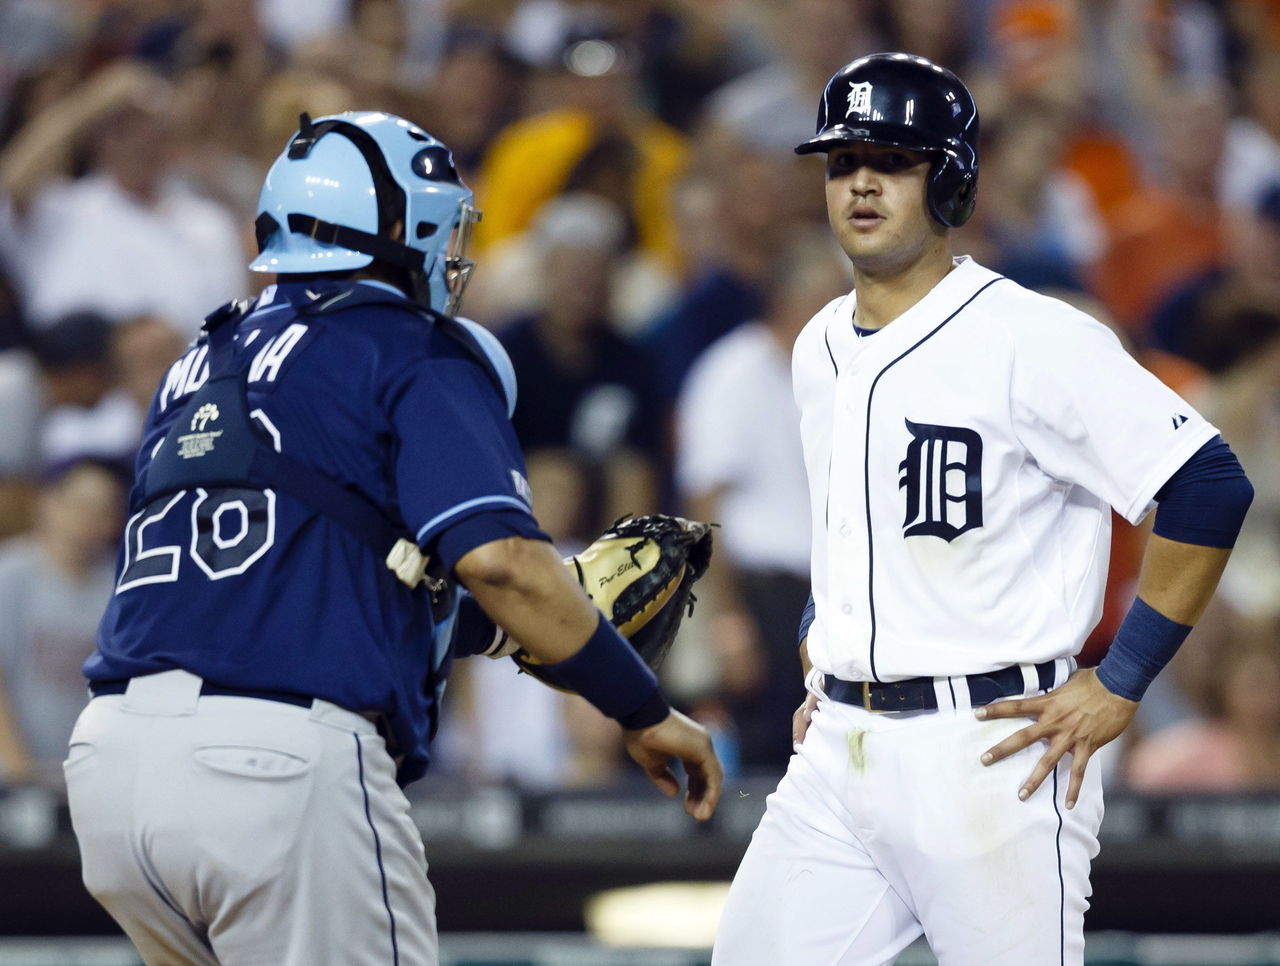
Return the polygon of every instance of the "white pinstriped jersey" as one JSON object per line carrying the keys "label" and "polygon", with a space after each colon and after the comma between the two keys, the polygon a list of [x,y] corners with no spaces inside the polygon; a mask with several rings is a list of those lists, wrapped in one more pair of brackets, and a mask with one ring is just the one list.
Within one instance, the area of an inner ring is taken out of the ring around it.
{"label": "white pinstriped jersey", "polygon": [[1016,663],[1036,663],[1076,653],[1100,615],[1108,561],[1111,507],[1135,524],[1154,506],[1154,493],[1218,430],[1129,356],[1109,329],[1060,301],[1034,293],[964,257],[923,299],[882,330],[860,338],[853,326],[854,295],[831,301],[808,323],[795,345],[792,372],[812,501],[812,574],[816,616],[808,638],[808,653],[816,669],[849,680],[883,680],[982,672]]}

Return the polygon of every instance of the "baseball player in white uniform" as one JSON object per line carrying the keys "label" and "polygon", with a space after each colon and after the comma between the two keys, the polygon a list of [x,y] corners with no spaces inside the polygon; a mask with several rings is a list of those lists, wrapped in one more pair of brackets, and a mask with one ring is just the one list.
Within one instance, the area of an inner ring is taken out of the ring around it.
{"label": "baseball player in white uniform", "polygon": [[[1089,756],[1128,726],[1142,694],[1202,613],[1216,586],[1253,492],[1238,463],[1212,425],[1132,360],[1105,326],[1060,302],[1034,293],[950,250],[949,233],[973,212],[977,179],[977,108],[956,75],[918,56],[896,53],[861,57],[832,76],[820,104],[817,135],[796,151],[826,153],[828,220],[855,269],[855,290],[823,307],[796,340],[792,367],[812,509],[812,605],[800,627],[808,696],[793,720],[796,750],[735,877],[713,955],[713,966],[880,966],[923,933],[943,966],[1017,966],[1082,963],[1089,871],[1102,815],[1102,785]],[[1135,524],[1159,504],[1136,601],[1098,669],[1077,669],[1073,657],[1100,615],[1108,558],[1111,507]]]}

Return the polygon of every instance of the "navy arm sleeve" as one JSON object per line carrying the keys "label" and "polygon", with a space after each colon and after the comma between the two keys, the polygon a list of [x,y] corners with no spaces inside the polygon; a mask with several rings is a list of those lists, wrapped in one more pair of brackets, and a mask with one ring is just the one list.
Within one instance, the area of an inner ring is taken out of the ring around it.
{"label": "navy arm sleeve", "polygon": [[797,646],[807,638],[810,628],[816,617],[816,605],[811,591],[801,616],[798,633]]}
{"label": "navy arm sleeve", "polygon": [[1233,547],[1252,499],[1254,491],[1234,453],[1219,434],[1200,448],[1156,493],[1158,507],[1153,529],[1156,535],[1179,542],[1228,549]]}

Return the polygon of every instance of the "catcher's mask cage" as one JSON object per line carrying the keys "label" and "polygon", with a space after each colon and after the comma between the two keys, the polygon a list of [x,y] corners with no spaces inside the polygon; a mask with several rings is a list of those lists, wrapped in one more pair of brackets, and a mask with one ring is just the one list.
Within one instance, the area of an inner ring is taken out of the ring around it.
{"label": "catcher's mask cage", "polygon": [[410,296],[421,305],[452,316],[456,311],[475,265],[467,256],[471,230],[481,213],[472,206],[473,193],[461,182],[448,147],[411,122],[383,112],[352,111],[313,120],[303,113],[299,129],[267,173],[259,200],[256,230],[260,255],[250,264],[250,270],[285,274],[345,271],[368,267],[374,260],[404,270],[411,286]]}
{"label": "catcher's mask cage", "polygon": [[960,227],[971,217],[977,196],[979,114],[971,93],[955,74],[923,57],[906,53],[877,53],[860,58],[844,66],[828,81],[819,106],[816,135],[795,148],[797,154],[824,152],[852,142],[863,142],[929,153],[934,158],[925,194],[931,216],[946,227]]}

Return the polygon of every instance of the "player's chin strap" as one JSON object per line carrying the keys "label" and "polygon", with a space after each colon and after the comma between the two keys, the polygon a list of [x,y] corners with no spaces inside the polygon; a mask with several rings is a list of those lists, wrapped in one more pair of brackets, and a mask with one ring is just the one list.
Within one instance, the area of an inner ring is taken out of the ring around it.
{"label": "player's chin strap", "polygon": [[[168,493],[203,486],[270,488],[289,494],[331,519],[369,547],[410,587],[425,579],[426,559],[400,527],[370,500],[330,478],[308,464],[272,449],[254,423],[247,396],[247,368],[237,371],[233,360],[236,323],[251,311],[251,304],[230,302],[206,318],[209,378],[188,400],[148,466],[143,483],[144,504]],[[213,423],[200,423],[199,413],[213,413]],[[217,425],[211,433],[203,429]]]}

